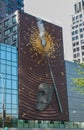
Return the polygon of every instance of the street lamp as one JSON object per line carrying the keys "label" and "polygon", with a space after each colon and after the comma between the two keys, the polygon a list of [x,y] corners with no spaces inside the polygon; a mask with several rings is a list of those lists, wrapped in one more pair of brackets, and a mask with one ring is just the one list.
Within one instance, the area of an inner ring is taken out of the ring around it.
{"label": "street lamp", "polygon": [[4,97],[5,91],[4,81],[3,76],[1,73],[0,75],[2,82],[2,122],[3,126],[2,126],[4,130],[4,126],[5,116],[5,104],[4,106],[5,101]]}

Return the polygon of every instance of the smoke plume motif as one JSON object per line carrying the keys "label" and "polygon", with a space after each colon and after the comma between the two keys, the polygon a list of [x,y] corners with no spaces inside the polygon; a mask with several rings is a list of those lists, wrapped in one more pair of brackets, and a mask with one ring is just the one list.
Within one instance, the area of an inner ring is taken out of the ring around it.
{"label": "smoke plume motif", "polygon": [[44,38],[45,33],[45,29],[43,23],[41,19],[37,19],[37,23],[39,31],[39,36],[41,40],[43,46],[47,45],[46,44],[46,42]]}

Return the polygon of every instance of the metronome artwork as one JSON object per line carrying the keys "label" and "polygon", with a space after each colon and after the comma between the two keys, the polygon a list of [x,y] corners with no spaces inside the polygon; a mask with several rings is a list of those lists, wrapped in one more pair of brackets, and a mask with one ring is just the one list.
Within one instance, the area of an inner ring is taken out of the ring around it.
{"label": "metronome artwork", "polygon": [[62,31],[61,27],[50,23],[25,13],[20,13],[19,16],[19,32],[20,30],[19,37],[19,117],[20,119],[31,120],[55,120],[64,121],[68,120],[68,107],[67,96],[66,81],[65,64],[64,59]]}

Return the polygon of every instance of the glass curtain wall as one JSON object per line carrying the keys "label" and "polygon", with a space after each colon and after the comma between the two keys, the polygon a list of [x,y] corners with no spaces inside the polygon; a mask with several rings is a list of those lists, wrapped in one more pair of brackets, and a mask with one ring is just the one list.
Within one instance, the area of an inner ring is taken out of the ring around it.
{"label": "glass curtain wall", "polygon": [[4,103],[6,112],[6,116],[5,123],[7,120],[7,122],[9,121],[10,123],[10,120],[16,120],[16,119],[18,116],[18,72],[17,74],[18,69],[18,65],[17,60],[18,62],[17,53],[17,48],[14,46],[12,46],[4,44],[1,43],[0,46],[0,117],[2,120],[2,109],[3,97],[4,99]]}

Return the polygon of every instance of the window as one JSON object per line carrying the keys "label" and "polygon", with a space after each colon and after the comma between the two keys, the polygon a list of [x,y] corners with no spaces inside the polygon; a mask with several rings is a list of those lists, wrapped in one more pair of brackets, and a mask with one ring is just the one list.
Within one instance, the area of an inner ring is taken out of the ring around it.
{"label": "window", "polygon": [[4,31],[4,35],[6,36],[9,35],[10,31],[9,29],[8,29]]}
{"label": "window", "polygon": [[6,8],[6,13],[8,13],[8,6],[6,6],[6,7],[5,10]]}
{"label": "window", "polygon": [[76,42],[76,45],[79,45],[79,42]]}
{"label": "window", "polygon": [[73,48],[75,45],[75,43],[73,43]]}
{"label": "window", "polygon": [[73,57],[76,58],[76,54],[74,54]]}
{"label": "window", "polygon": [[2,12],[0,9],[0,14],[1,16]]}
{"label": "window", "polygon": [[1,50],[1,59],[5,59],[5,51]]}
{"label": "window", "polygon": [[75,17],[73,17],[72,20],[75,21]]}
{"label": "window", "polygon": [[83,38],[83,34],[80,34],[80,38]]}
{"label": "window", "polygon": [[72,29],[76,28],[74,27],[76,26],[72,26]]}
{"label": "window", "polygon": [[17,32],[17,26],[16,24],[13,28],[13,32]]}
{"label": "window", "polygon": [[11,60],[11,53],[9,52],[7,52],[6,57],[7,55],[7,60]]}
{"label": "window", "polygon": [[16,46],[17,42],[13,42],[12,45],[12,46]]}
{"label": "window", "polygon": [[76,40],[75,39],[75,37],[72,37],[72,41]]}
{"label": "window", "polygon": [[12,56],[12,60],[13,62],[17,62],[17,58],[16,54],[13,53]]}
{"label": "window", "polygon": [[9,37],[4,39],[4,43],[10,43],[10,38]]}
{"label": "window", "polygon": [[80,63],[80,59],[76,60],[79,62],[77,63]]}
{"label": "window", "polygon": [[80,14],[80,18],[82,18],[82,14]]}
{"label": "window", "polygon": [[77,47],[77,51],[79,51],[79,47]]}
{"label": "window", "polygon": [[4,20],[4,27],[7,28],[9,24],[9,20],[8,18],[5,22]]}
{"label": "window", "polygon": [[15,25],[16,22],[16,15],[12,17],[12,21]]}
{"label": "window", "polygon": [[74,35],[74,31],[73,30],[72,35]]}
{"label": "window", "polygon": [[13,95],[12,93],[12,100],[13,104],[17,104],[18,102],[16,95]]}
{"label": "window", "polygon": [[84,46],[81,46],[81,50],[84,50]]}
{"label": "window", "polygon": [[17,34],[14,34],[12,38],[14,42],[15,41],[17,40]]}
{"label": "window", "polygon": [[76,41],[78,38],[78,36],[76,36]]}
{"label": "window", "polygon": [[84,61],[84,58],[82,58],[82,61]]}
{"label": "window", "polygon": [[74,47],[73,52],[76,52],[76,48],[75,49]]}
{"label": "window", "polygon": [[11,95],[10,94],[6,94],[6,103],[11,103]]}
{"label": "window", "polygon": [[13,4],[13,2],[9,0],[8,3],[9,6],[12,6]]}
{"label": "window", "polygon": [[82,30],[84,29],[80,28],[80,32],[84,31]]}
{"label": "window", "polygon": [[84,44],[84,40],[81,40],[81,44]]}
{"label": "window", "polygon": [[75,22],[72,23],[75,24]]}
{"label": "window", "polygon": [[76,16],[76,21],[78,18],[78,16]]}
{"label": "window", "polygon": [[75,34],[79,33],[78,32],[78,30],[75,30]]}
{"label": "window", "polygon": [[84,52],[82,52],[82,56],[84,56]]}
{"label": "window", "polygon": [[9,6],[8,10],[8,14],[9,13],[13,12],[13,8]]}
{"label": "window", "polygon": [[82,22],[81,24],[78,25],[81,26],[82,26]]}
{"label": "window", "polygon": [[78,26],[79,25],[76,25],[76,29]]}
{"label": "window", "polygon": [[11,74],[11,66],[8,66],[7,64],[7,74]]}
{"label": "window", "polygon": [[18,85],[17,81],[12,80],[12,89],[18,89]]}
{"label": "window", "polygon": [[1,45],[1,50],[5,50],[5,46],[3,45]]}
{"label": "window", "polygon": [[80,53],[77,53],[77,57],[81,56],[80,55]]}
{"label": "window", "polygon": [[7,17],[9,15],[6,11],[5,16]]}
{"label": "window", "polygon": [[3,63],[1,66],[1,73],[5,73],[5,65]]}
{"label": "window", "polygon": [[13,75],[17,75],[17,71],[16,67],[12,67],[12,73]]}

